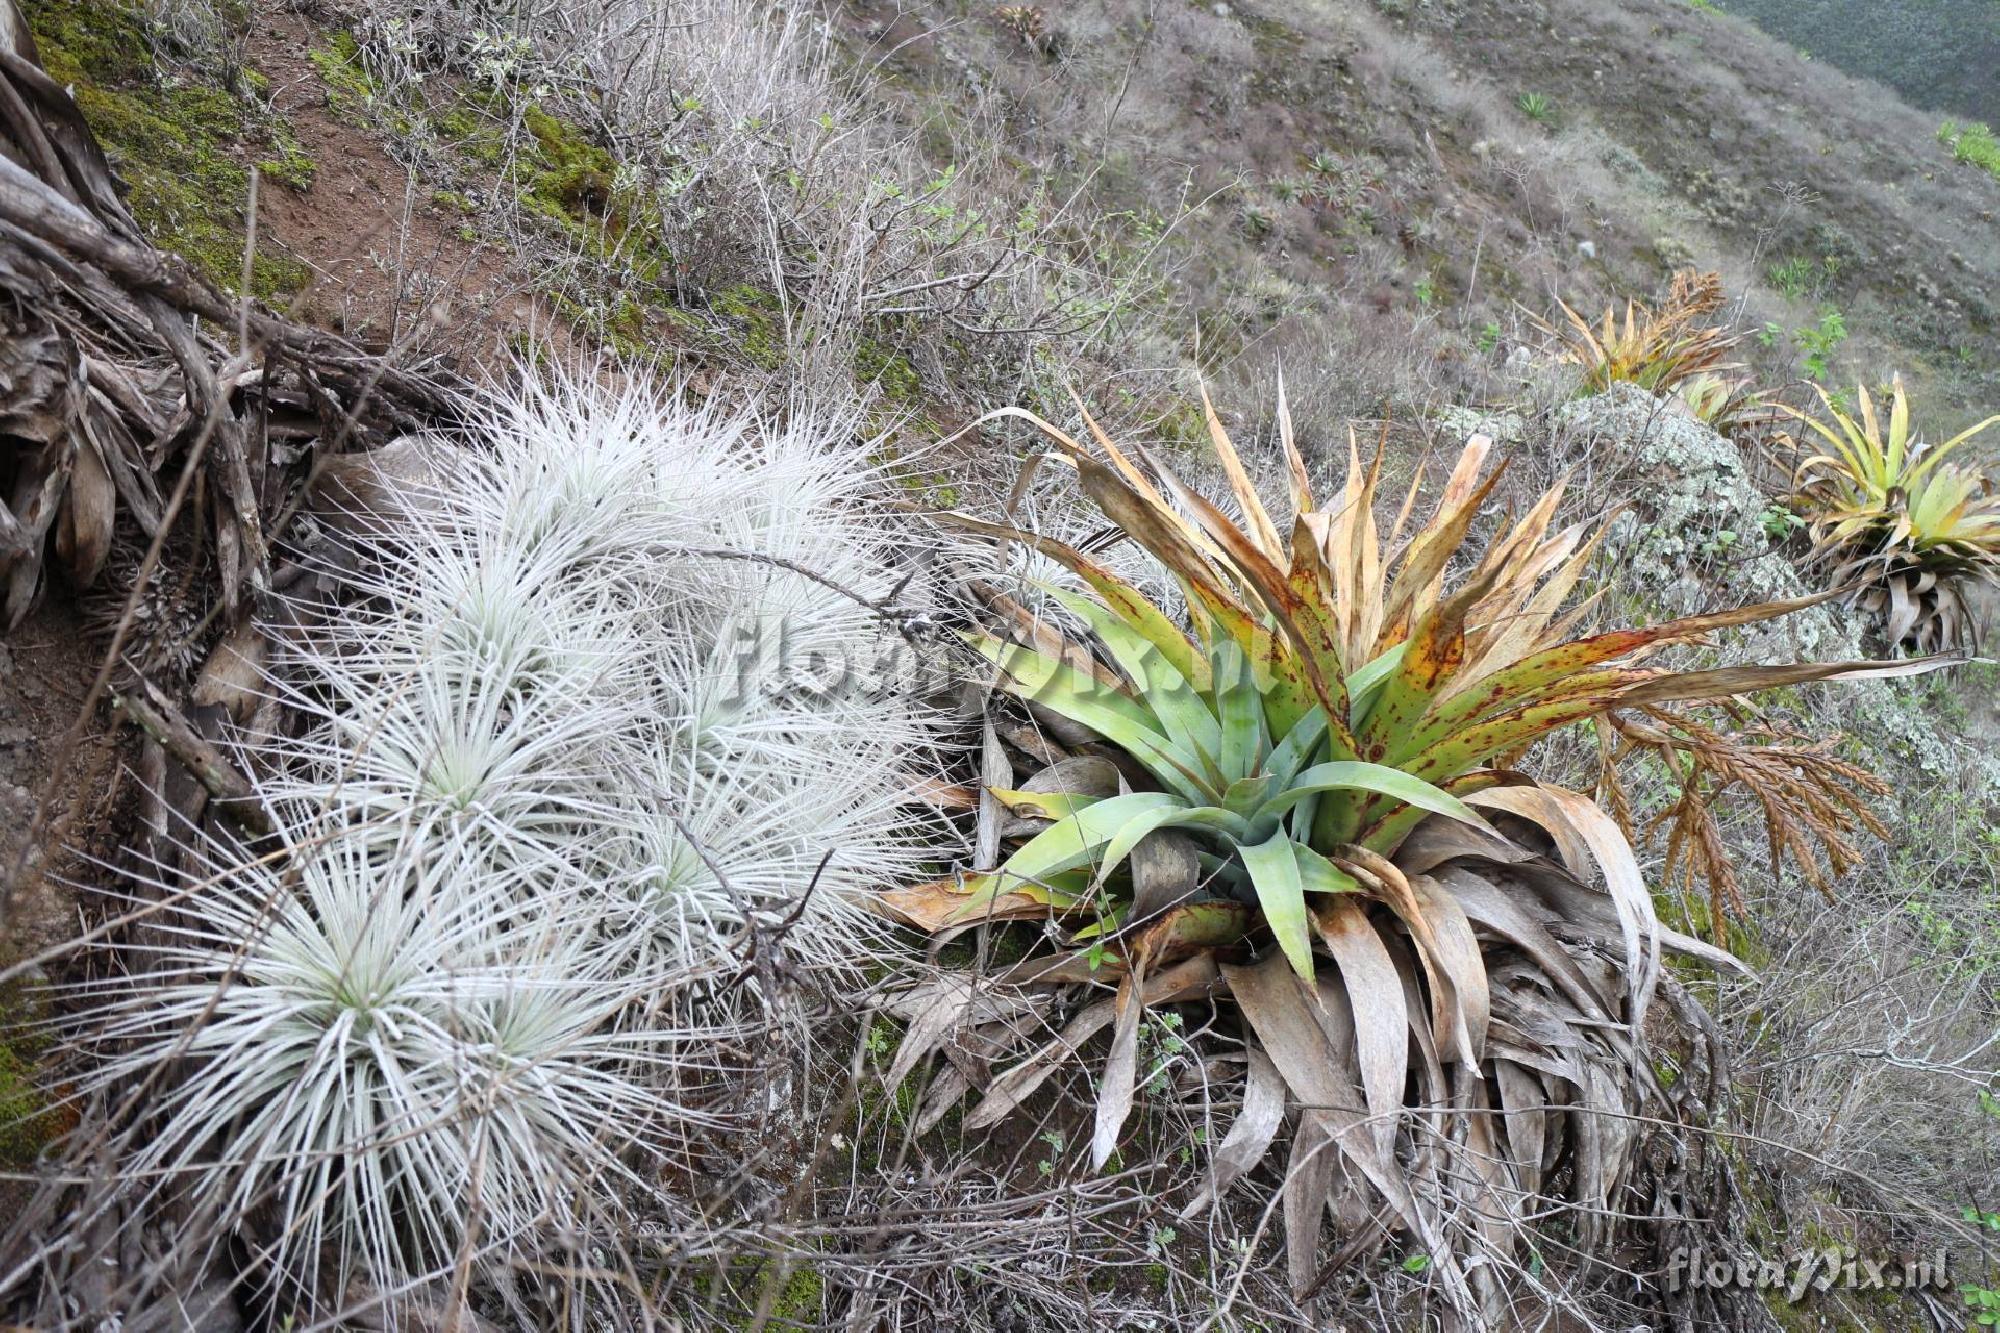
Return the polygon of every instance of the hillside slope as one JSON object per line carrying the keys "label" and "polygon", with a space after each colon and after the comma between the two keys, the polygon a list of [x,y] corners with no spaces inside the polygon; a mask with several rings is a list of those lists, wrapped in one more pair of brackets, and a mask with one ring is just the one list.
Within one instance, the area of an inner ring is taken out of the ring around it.
{"label": "hillside slope", "polygon": [[1855,75],[1879,80],[1915,106],[1938,113],[1989,121],[2000,120],[2000,88],[1992,74],[2000,65],[2000,6],[1973,0],[1902,0],[1884,5],[1873,0],[1734,0],[1725,8],[1752,20],[1776,37],[1797,47],[1803,53]]}
{"label": "hillside slope", "polygon": [[[1314,473],[1344,462],[1352,423],[1382,435],[1390,488],[1474,430],[1502,436],[1508,471],[1468,527],[1576,472],[1559,519],[1607,521],[1606,605],[1644,619],[1813,592],[1824,582],[1758,457],[1632,386],[1584,399],[1549,326],[1655,295],[1686,269],[1720,271],[1749,375],[1793,400],[1904,375],[1935,438],[2000,405],[2000,180],[1953,160],[1923,113],[1731,16],[1680,0],[1101,0],[1058,8],[967,0],[854,0],[782,11],[744,0],[507,9],[456,4],[27,0],[43,61],[91,117],[146,229],[208,277],[405,362],[506,386],[550,368],[778,419],[820,405],[857,478],[941,506],[1069,524],[1121,560],[1133,552],[1044,470],[1030,486],[1028,432],[986,414],[1021,406],[1073,425],[1077,399],[1161,453],[1207,441],[1197,378],[1274,483],[1274,383],[1281,374]],[[1660,913],[1756,962],[1759,980],[1674,977],[1713,1003],[1717,1117],[1750,1127],[1711,1158],[1648,1164],[1663,1192],[1710,1190],[1681,1220],[1767,1247],[1848,1237],[1884,1250],[1949,1236],[1968,1263],[1992,1261],[1955,1219],[1978,1204],[2000,1121],[1984,1113],[2000,951],[1992,674],[1967,671],[1842,695],[1786,688],[1745,734],[1805,736],[1886,776],[1880,805],[1902,845],[1869,839],[1823,900],[1786,871],[1747,797],[1724,811],[1749,907],[1733,926],[1715,899],[1674,889],[1658,845],[1642,849]],[[717,1188],[718,1225],[669,1260],[664,1286],[714,1326],[853,1319],[852,1326],[1093,1327],[1098,1297],[1163,1327],[1207,1317],[1232,1272],[1244,1298],[1222,1327],[1306,1324],[1261,1262],[1259,1219],[1229,1215],[1178,1251],[1160,1199],[1193,1181],[1194,1151],[1055,1190],[1091,1088],[1073,1068],[1046,1093],[1050,1120],[978,1140],[879,1081],[903,1032],[854,1003],[784,1061],[763,1108],[787,1129]],[[1660,1226],[1614,1264],[1567,1274],[1608,1327],[1668,1317],[1653,1265],[1679,1232]],[[0,681],[21,792],[74,717],[41,661]],[[1823,606],[1806,619],[1821,642],[1725,639],[1720,654],[1865,656],[1883,650],[1861,618]],[[1837,1294],[1811,1314],[1875,1329],[1941,1325],[1957,1296],[1920,1308]],[[1388,1258],[1341,1298],[1422,1300],[1426,1255]],[[70,637],[77,592],[53,576],[21,635]],[[1557,781],[1590,790],[1592,738],[1564,733],[1541,754]],[[1148,1027],[1146,1056],[1206,1081],[1210,1063]],[[52,881],[33,905],[51,933],[91,901]],[[942,1220],[989,1208],[993,1230],[941,1255]],[[231,626],[190,615],[184,656],[200,662]],[[974,775],[955,769],[929,795],[979,806]],[[1750,1294],[1751,1328],[1811,1326]],[[1000,1058],[974,1051],[954,1079],[983,1091]],[[73,842],[113,844],[117,814],[97,810]],[[849,1084],[808,1063],[854,1042]],[[1656,809],[1670,785],[1648,770],[1637,799]],[[212,592],[196,559],[180,591]]]}
{"label": "hillside slope", "polygon": [[938,142],[938,127],[997,118],[1025,171],[1090,183],[1092,197],[1172,218],[1183,200],[1202,201],[1168,249],[1184,263],[1159,326],[1188,357],[1199,324],[1205,364],[1233,364],[1252,376],[1278,355],[1367,363],[1334,414],[1380,400],[1390,362],[1398,389],[1415,398],[1477,392],[1515,341],[1535,339],[1520,315],[1549,311],[1556,296],[1591,314],[1610,300],[1649,295],[1679,266],[1721,269],[1751,328],[1783,327],[1752,355],[1773,383],[1798,372],[1800,330],[1839,310],[1851,335],[1833,360],[1834,383],[1901,370],[1966,416],[2000,389],[2000,249],[1993,242],[2000,182],[1952,160],[1935,139],[1936,120],[1796,52],[1743,21],[1673,0],[1603,6],[1578,0],[1484,0],[1480,3],[1114,3],[1047,10],[1045,33],[1031,41],[967,4],[859,6],[848,20],[866,63],[892,71],[908,117]]}

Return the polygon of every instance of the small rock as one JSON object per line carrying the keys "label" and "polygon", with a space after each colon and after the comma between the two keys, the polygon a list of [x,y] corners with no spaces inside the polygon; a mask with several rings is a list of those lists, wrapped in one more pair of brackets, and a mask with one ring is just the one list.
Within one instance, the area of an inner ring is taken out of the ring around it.
{"label": "small rock", "polygon": [[314,513],[333,527],[349,530],[422,517],[436,509],[450,468],[450,447],[435,440],[404,436],[370,452],[329,457],[312,491]]}
{"label": "small rock", "polygon": [[1597,259],[1597,247],[1593,241],[1586,240],[1579,243],[1577,247],[1579,256],[1586,261]]}
{"label": "small rock", "polygon": [[[1487,435],[1504,448],[1521,443],[1525,436],[1525,421],[1518,412],[1486,412],[1473,407],[1453,406],[1440,411],[1436,419],[1440,427],[1462,440],[1475,435]],[[1513,352],[1525,353],[1527,349],[1517,346]]]}

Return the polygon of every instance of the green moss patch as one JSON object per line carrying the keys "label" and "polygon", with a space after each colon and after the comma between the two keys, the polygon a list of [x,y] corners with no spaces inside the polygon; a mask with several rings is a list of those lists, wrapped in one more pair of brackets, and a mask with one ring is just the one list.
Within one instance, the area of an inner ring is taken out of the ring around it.
{"label": "green moss patch", "polygon": [[771,293],[747,284],[738,284],[725,289],[713,298],[711,308],[731,324],[735,349],[760,369],[773,370],[782,364],[785,356],[785,343],[777,298]]}
{"label": "green moss patch", "polygon": [[71,1118],[62,1107],[55,1106],[34,1078],[34,1065],[6,1045],[0,1043],[0,1168],[17,1171],[31,1167],[44,1149],[69,1129]]}
{"label": "green moss patch", "polygon": [[464,102],[434,116],[430,125],[440,139],[479,165],[496,168],[505,162],[507,155],[507,139],[503,127],[472,102]]}
{"label": "green moss patch", "polygon": [[324,43],[309,50],[308,57],[327,89],[326,100],[329,109],[341,113],[352,114],[375,102],[374,80],[367,73],[357,40],[350,31],[340,30],[329,35]]}
{"label": "green moss patch", "polygon": [[[489,89],[460,88],[421,113],[432,132],[473,166],[498,172],[500,188],[576,253],[604,267],[592,297],[552,290],[549,298],[568,319],[627,359],[658,358],[669,331],[700,323],[678,309],[660,284],[671,262],[657,205],[621,173],[619,159],[593,137],[589,129],[536,102],[522,104]],[[463,193],[440,190],[433,199],[470,216],[478,212]]]}
{"label": "green moss patch", "polygon": [[523,122],[534,141],[533,163],[525,184],[524,202],[542,212],[558,214],[567,219],[606,218],[614,211],[617,162],[609,151],[591,142],[579,128],[532,104],[523,111]]}
{"label": "green moss patch", "polygon": [[44,1089],[37,1075],[37,1062],[49,1044],[45,1031],[33,1025],[41,1017],[38,1006],[12,985],[0,990],[0,1170],[20,1171],[32,1166],[43,1149],[74,1127],[74,1108],[58,1104]]}
{"label": "green moss patch", "polygon": [[280,121],[270,126],[270,139],[276,155],[258,160],[257,167],[263,178],[299,192],[308,190],[316,177],[317,164],[289,126]]}
{"label": "green moss patch", "polygon": [[922,395],[921,379],[908,359],[888,346],[867,340],[856,349],[854,369],[857,382],[877,384],[888,402],[906,406],[920,403]]}
{"label": "green moss patch", "polygon": [[[128,189],[127,203],[139,224],[160,247],[182,255],[220,287],[233,292],[241,283],[250,171],[241,159],[245,146],[262,141],[277,149],[266,170],[281,182],[301,189],[311,181],[311,160],[289,132],[255,119],[229,91],[165,79],[153,65],[139,10],[97,0],[39,0],[26,13],[50,75],[69,88]],[[252,267],[251,292],[267,300],[301,289],[311,276],[303,262],[260,251]]]}

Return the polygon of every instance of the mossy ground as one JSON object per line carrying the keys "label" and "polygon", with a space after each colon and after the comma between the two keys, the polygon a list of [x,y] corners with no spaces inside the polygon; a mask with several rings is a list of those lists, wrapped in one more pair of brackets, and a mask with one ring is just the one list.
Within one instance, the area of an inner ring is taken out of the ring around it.
{"label": "mossy ground", "polygon": [[[547,292],[552,305],[578,329],[623,358],[642,361],[659,360],[664,350],[706,337],[709,321],[677,304],[669,285],[673,263],[659,206],[584,123],[543,102],[518,99],[491,89],[461,86],[434,97],[431,104],[407,114],[456,155],[461,178],[485,177],[569,255],[584,262],[583,280]],[[766,360],[773,366],[781,340],[767,336],[768,298],[755,294],[732,300],[732,308],[758,311],[747,332],[751,341],[764,331]],[[357,64],[343,56],[320,63],[333,95],[358,96]],[[465,190],[437,191],[434,200],[465,215],[469,231],[480,209]]]}
{"label": "mossy ground", "polygon": [[349,30],[338,30],[329,34],[324,42],[310,49],[307,56],[326,86],[326,102],[329,109],[346,115],[358,115],[362,109],[375,101],[374,83],[366,71],[357,40]]}
{"label": "mossy ground", "polygon": [[[776,1329],[816,1327],[824,1316],[825,1284],[820,1272],[798,1259],[775,1295],[767,1320],[757,1324],[753,1312],[761,1299],[764,1285],[778,1274],[766,1262],[745,1260],[733,1264],[725,1275],[701,1275],[692,1285],[720,1329],[748,1329],[754,1326]],[[743,1313],[731,1319],[723,1306],[738,1306]]]}
{"label": "mossy ground", "polygon": [[[111,0],[31,0],[24,8],[48,72],[69,88],[128,189],[127,202],[136,220],[162,248],[178,253],[219,286],[236,291],[242,276],[250,170],[244,158],[259,148],[269,150],[257,166],[279,184],[301,189],[310,184],[314,163],[283,121],[258,113],[230,91],[166,75],[155,64],[140,11]],[[305,287],[310,271],[299,261],[261,249],[253,262],[250,284],[253,294],[270,301]]]}
{"label": "mossy ground", "polygon": [[32,1166],[43,1149],[74,1126],[74,1110],[57,1103],[44,1088],[37,1066],[50,1041],[44,1032],[33,1026],[40,1017],[38,1007],[15,986],[0,988],[0,1170],[20,1171]]}
{"label": "mossy ground", "polygon": [[[778,296],[759,280],[738,281],[694,293],[684,288],[671,241],[672,226],[660,193],[648,185],[645,171],[621,158],[599,133],[587,103],[452,77],[405,89],[388,89],[372,74],[365,49],[350,30],[319,34],[308,54],[329,109],[342,118],[443,150],[430,201],[458,217],[452,225],[464,242],[517,240],[518,231],[495,225],[496,209],[509,210],[550,244],[546,301],[576,330],[624,361],[671,363],[687,352],[701,359],[774,373],[790,360],[792,336]],[[909,354],[907,339],[921,334],[891,321],[861,340],[852,357],[855,383],[872,387],[885,407],[884,426],[925,415],[935,396]]]}
{"label": "mossy ground", "polygon": [[924,387],[917,372],[908,359],[889,345],[871,341],[862,343],[856,352],[854,369],[858,382],[875,384],[889,403],[905,407],[914,407],[922,402]]}

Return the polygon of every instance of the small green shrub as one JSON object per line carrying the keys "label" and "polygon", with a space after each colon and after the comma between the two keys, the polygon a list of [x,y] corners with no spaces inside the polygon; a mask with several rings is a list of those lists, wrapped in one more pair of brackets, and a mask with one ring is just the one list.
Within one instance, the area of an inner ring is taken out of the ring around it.
{"label": "small green shrub", "polygon": [[1549,98],[1539,92],[1524,92],[1517,98],[1516,105],[1522,113],[1538,123],[1545,123],[1552,119],[1554,114],[1554,104]]}
{"label": "small green shrub", "polygon": [[1842,312],[1830,305],[1822,308],[1820,322],[1815,326],[1794,330],[1794,339],[1805,354],[1805,368],[1809,377],[1817,382],[1824,382],[1828,375],[1830,357],[1848,335]]}

